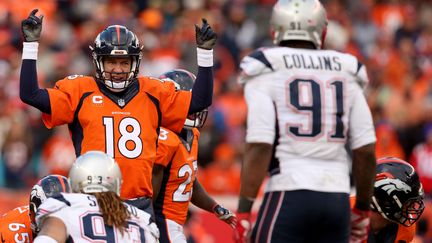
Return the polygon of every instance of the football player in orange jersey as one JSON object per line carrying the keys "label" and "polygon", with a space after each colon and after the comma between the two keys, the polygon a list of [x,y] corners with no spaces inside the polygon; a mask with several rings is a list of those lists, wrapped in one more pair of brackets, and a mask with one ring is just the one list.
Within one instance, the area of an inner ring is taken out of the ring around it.
{"label": "football player in orange jersey", "polygon": [[[191,202],[198,207],[215,214],[220,219],[231,225],[234,228],[236,224],[236,216],[227,209],[218,204],[209,196],[196,177],[198,166],[197,161],[199,132],[197,128],[201,128],[207,118],[207,109],[188,116],[180,133],[177,134],[169,129],[161,128],[158,143],[158,147],[156,159],[153,171],[153,186],[155,191],[154,206],[156,220],[160,233],[160,243],[186,243],[186,238],[183,232],[183,226],[186,220],[189,204]],[[177,89],[182,90],[190,91],[195,81],[195,76],[191,73],[185,70],[177,69],[163,74],[160,78],[169,81],[173,81],[176,85]]]}
{"label": "football player in orange jersey", "polygon": [[35,220],[37,208],[48,198],[56,193],[63,192],[70,192],[70,187],[66,177],[59,175],[48,175],[37,182],[33,187],[31,191],[29,205],[18,207],[4,214],[0,219],[0,242],[5,243],[15,243],[22,242],[27,243],[32,242],[39,229],[36,225]]}
{"label": "football player in orange jersey", "polygon": [[122,186],[121,196],[123,199],[140,198],[147,201],[152,196],[151,175],[155,157],[160,125],[179,133],[182,128],[186,116],[200,111],[211,105],[213,89],[213,47],[216,42],[217,36],[204,18],[202,27],[195,26],[197,47],[198,71],[197,81],[191,92],[177,91],[171,82],[163,82],[157,78],[138,76],[140,63],[142,56],[142,48],[136,35],[124,26],[114,25],[108,27],[97,35],[93,46],[91,46],[93,62],[96,70],[94,77],[78,75],[73,75],[57,82],[52,89],[39,89],[37,80],[36,63],[43,16],[36,16],[37,8],[31,12],[29,17],[22,22],[22,29],[24,37],[22,63],[20,79],[20,97],[24,102],[37,108],[43,112],[43,121],[48,128],[64,124],[68,124],[77,156],[91,150],[95,150],[105,152],[117,161],[123,174],[127,175]]}
{"label": "football player in orange jersey", "polygon": [[[361,232],[351,232],[351,243],[361,242],[376,243],[374,242],[387,243],[411,242],[415,236],[416,226],[416,222],[420,217],[424,209],[424,195],[422,186],[418,176],[413,167],[408,163],[400,159],[392,157],[386,157],[378,160],[376,170],[376,179],[374,185],[374,192],[371,203],[370,222],[370,229],[367,239],[355,238],[354,235],[365,235]],[[351,197],[351,205],[353,206],[355,201],[355,197]]]}

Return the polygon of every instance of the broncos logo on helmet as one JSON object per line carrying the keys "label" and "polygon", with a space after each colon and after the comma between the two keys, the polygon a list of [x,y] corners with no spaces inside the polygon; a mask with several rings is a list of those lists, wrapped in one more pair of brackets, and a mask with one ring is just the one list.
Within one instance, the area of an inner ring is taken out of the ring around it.
{"label": "broncos logo on helmet", "polygon": [[403,191],[406,193],[410,193],[412,190],[410,186],[404,182],[398,179],[386,178],[387,179],[380,180],[375,183],[375,187],[380,187],[390,195],[395,191]]}
{"label": "broncos logo on helmet", "polygon": [[391,157],[385,157],[387,158],[382,158],[377,161],[377,174],[374,186],[374,194],[372,198],[371,207],[372,211],[379,212],[385,219],[408,227],[415,223],[420,217],[424,210],[424,193],[418,176],[413,167],[408,163],[399,159]]}

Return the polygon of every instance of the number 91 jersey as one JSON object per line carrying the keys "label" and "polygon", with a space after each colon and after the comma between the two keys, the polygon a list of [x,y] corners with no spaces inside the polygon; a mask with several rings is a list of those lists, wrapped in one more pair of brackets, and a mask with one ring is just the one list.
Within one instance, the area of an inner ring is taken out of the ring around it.
{"label": "number 91 jersey", "polygon": [[272,177],[267,185],[267,191],[290,190],[304,189],[331,192],[349,192],[349,160],[345,145],[348,144],[351,149],[356,149],[376,141],[372,117],[363,92],[363,88],[368,82],[366,69],[354,56],[330,50],[319,50],[297,49],[285,47],[276,47],[265,49],[259,49],[243,59],[240,66],[242,70],[238,81],[245,83],[245,97],[248,107],[246,143],[262,143],[275,144],[275,154],[270,166],[270,173]]}
{"label": "number 91 jersey", "polygon": [[197,162],[199,131],[195,127],[191,132],[193,136],[192,144],[189,144],[183,140],[175,133],[167,129],[162,128],[159,137],[157,155],[155,163],[165,167],[163,178],[160,191],[154,205],[154,210],[157,217],[173,220],[182,226],[185,222],[188,210],[189,202],[191,199],[193,191],[193,186],[196,176],[198,167]]}
{"label": "number 91 jersey", "polygon": [[118,163],[123,175],[123,181],[121,193],[121,197],[127,199],[145,196],[152,197],[151,181],[152,167],[156,154],[156,143],[158,136],[159,126],[163,125],[175,131],[180,131],[186,118],[190,101],[191,92],[183,91],[176,91],[174,84],[170,82],[162,82],[157,79],[146,77],[141,77],[132,83],[121,97],[110,91],[102,83],[95,80],[91,77],[74,75],[57,82],[54,89],[48,89],[51,107],[51,114],[43,114],[43,121],[48,128],[64,124],[68,124],[77,156],[91,150],[103,151],[114,158]]}

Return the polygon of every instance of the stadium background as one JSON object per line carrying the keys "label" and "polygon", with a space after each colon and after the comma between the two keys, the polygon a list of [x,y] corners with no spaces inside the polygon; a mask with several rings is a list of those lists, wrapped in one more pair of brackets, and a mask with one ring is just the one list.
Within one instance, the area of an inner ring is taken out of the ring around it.
{"label": "stadium background", "polygon": [[[219,38],[215,53],[215,88],[214,101],[205,127],[201,130],[199,179],[211,195],[231,209],[235,209],[239,185],[239,175],[244,143],[246,108],[241,88],[235,81],[240,59],[256,47],[271,45],[268,22],[274,0],[164,0],[158,1],[122,0],[0,0],[0,214],[20,205],[27,205],[29,189],[37,179],[49,173],[66,174],[75,157],[66,127],[49,130],[43,126],[39,111],[22,103],[19,98],[19,78],[22,42],[20,23],[33,8],[38,8],[45,17],[39,50],[38,71],[40,86],[52,87],[55,81],[72,74],[93,74],[93,68],[88,47],[100,31],[108,25],[119,24],[125,25],[136,33],[144,46],[144,56],[141,66],[141,74],[157,76],[165,71],[178,67],[187,69],[196,73],[196,60],[194,24],[200,24],[200,18],[205,17],[218,34]],[[427,0],[347,0],[323,0],[330,20],[325,48],[348,52],[358,57],[368,68],[370,83],[367,96],[374,118],[377,134],[377,157],[390,155],[402,158],[413,163],[421,176],[428,201],[427,209],[418,228],[418,237],[426,242],[432,241],[432,222],[430,200],[432,189],[432,2]],[[186,231],[198,242],[231,242],[230,229],[211,215],[193,209]]]}

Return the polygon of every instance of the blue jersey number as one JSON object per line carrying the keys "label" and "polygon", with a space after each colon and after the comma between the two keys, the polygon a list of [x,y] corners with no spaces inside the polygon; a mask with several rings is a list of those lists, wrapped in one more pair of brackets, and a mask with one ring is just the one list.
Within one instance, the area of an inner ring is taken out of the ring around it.
{"label": "blue jersey number", "polygon": [[[85,237],[92,241],[111,243],[117,243],[114,228],[105,224],[102,215],[97,213],[90,213],[83,217],[82,218],[82,223]],[[137,223],[128,221],[126,227],[126,231],[130,233],[131,238],[135,237],[137,242],[145,242],[145,234],[144,229],[140,227]]]}
{"label": "blue jersey number", "polygon": [[[289,127],[289,132],[298,137],[315,137],[321,134],[323,128],[322,127],[323,112],[322,101],[325,97],[322,93],[322,89],[319,83],[311,79],[296,79],[288,84],[289,96],[289,102],[291,106],[299,112],[307,112],[311,117],[309,122],[311,123],[308,130],[301,130],[301,126],[292,124]],[[334,81],[329,84],[332,86],[336,108],[335,117],[335,126],[330,135],[331,138],[336,139],[345,139],[344,130],[344,124],[342,120],[342,117],[344,113],[343,86],[343,81]],[[300,88],[303,86],[308,87],[307,90],[310,96],[309,101],[306,105],[305,102],[301,102],[300,95]]]}

